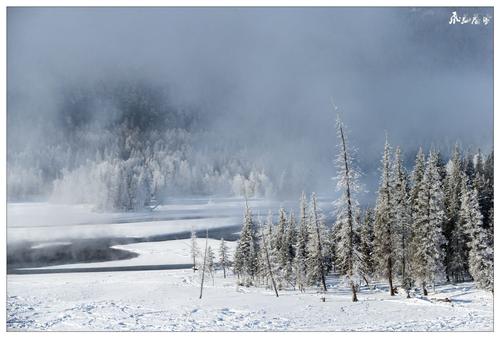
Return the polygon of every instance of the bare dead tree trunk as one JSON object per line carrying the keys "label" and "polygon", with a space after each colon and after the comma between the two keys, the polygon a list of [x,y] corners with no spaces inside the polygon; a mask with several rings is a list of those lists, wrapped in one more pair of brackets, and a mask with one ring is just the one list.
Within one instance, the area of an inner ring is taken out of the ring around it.
{"label": "bare dead tree trunk", "polygon": [[[353,220],[352,207],[351,194],[350,181],[349,179],[350,175],[350,171],[348,163],[348,159],[347,150],[342,124],[340,124],[340,131],[342,143],[343,156],[344,160],[344,166],[346,181],[346,190],[347,204],[348,223],[350,231],[350,247],[349,272],[350,278],[352,278],[353,271],[353,266],[352,262],[354,253],[353,252]],[[353,281],[351,279],[351,285],[353,296],[352,295],[353,302],[357,301],[356,289]]]}
{"label": "bare dead tree trunk", "polygon": [[203,265],[202,270],[202,276],[200,290],[200,294],[199,299],[201,299],[203,290],[204,280],[206,264],[207,253],[208,247],[208,229],[207,227],[206,234],[206,244],[205,248]]}
{"label": "bare dead tree trunk", "polygon": [[426,288],[426,283],[424,282],[422,283],[423,295],[426,296],[428,295],[428,292]]}
{"label": "bare dead tree trunk", "polygon": [[388,276],[390,291],[390,295],[393,296],[395,295],[393,284],[392,273],[392,258],[390,257],[388,257]]}
{"label": "bare dead tree trunk", "polygon": [[352,301],[355,302],[359,301],[358,300],[357,298],[356,287],[354,283],[355,282],[351,280],[352,297]]}
{"label": "bare dead tree trunk", "polygon": [[369,286],[369,282],[366,276],[367,275],[363,275],[363,280],[364,280],[366,285],[364,285],[368,287]]}

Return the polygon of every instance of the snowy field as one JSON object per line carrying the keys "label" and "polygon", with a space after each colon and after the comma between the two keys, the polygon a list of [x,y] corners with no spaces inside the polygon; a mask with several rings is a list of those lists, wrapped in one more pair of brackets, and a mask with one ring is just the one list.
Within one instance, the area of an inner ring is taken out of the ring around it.
{"label": "snowy field", "polygon": [[[252,331],[271,330],[370,331],[388,330],[393,331],[491,331],[493,327],[493,294],[476,289],[471,283],[439,286],[425,298],[415,294],[409,300],[403,295],[389,296],[385,283],[362,288],[358,303],[352,303],[350,292],[333,275],[327,280],[330,286],[325,302],[320,301],[322,295],[312,288],[303,293],[293,290],[282,290],[278,299],[270,289],[239,287],[231,274],[224,280],[221,270],[206,279],[203,299],[199,299],[200,274],[189,269],[178,270],[29,274],[7,276],[7,329],[11,331],[40,330],[148,330],[181,331],[248,330]],[[188,231],[193,227],[199,230],[241,223],[242,201],[225,200],[208,203],[199,202],[164,206],[151,213],[137,214],[97,214],[83,206],[66,207],[63,217],[56,217],[61,207],[41,204],[18,204],[9,206],[9,243],[29,235],[31,240],[39,240],[41,246],[87,236],[91,238],[100,234],[122,236],[143,236],[147,234],[164,234],[180,231]],[[117,244],[113,248],[135,253],[135,257],[119,260],[53,265],[49,267],[60,269],[117,267],[169,264],[190,264],[190,239]],[[218,256],[219,241],[210,238],[208,243]],[[227,242],[230,253],[234,252],[236,242]],[[261,202],[255,202],[255,206],[264,209],[269,206]],[[204,249],[205,239],[198,237],[198,245]],[[86,232],[78,232],[77,227],[93,229]],[[446,297],[452,302],[441,302]]]}
{"label": "snowy field", "polygon": [[[199,330],[287,330],[406,331],[434,331],[465,330],[484,331],[493,329],[493,308],[492,295],[475,289],[470,283],[438,287],[436,293],[430,292],[428,297],[407,299],[402,295],[390,297],[381,285],[375,290],[363,288],[356,303],[351,302],[349,289],[333,286],[326,296],[326,302],[320,302],[320,295],[314,289],[303,293],[296,291],[282,291],[278,299],[270,289],[237,287],[234,278],[223,279],[221,271],[216,272],[215,278],[208,277],[202,300],[198,299],[200,280],[199,275],[191,270],[162,271],[107,272],[34,275],[8,275],[7,329],[12,331],[19,330],[176,330],[184,331]],[[451,303],[436,301],[446,297],[450,299]]]}

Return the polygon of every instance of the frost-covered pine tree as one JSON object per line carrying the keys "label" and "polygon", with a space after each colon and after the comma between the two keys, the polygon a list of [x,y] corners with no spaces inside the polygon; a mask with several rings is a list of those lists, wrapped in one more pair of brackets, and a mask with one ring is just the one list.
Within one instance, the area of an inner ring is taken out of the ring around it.
{"label": "frost-covered pine tree", "polygon": [[272,232],[271,242],[270,244],[271,252],[270,250],[271,260],[276,262],[278,269],[275,274],[275,276],[279,289],[283,288],[284,280],[285,268],[287,261],[287,248],[286,237],[287,225],[288,221],[287,219],[285,210],[282,208],[280,208],[278,222]]}
{"label": "frost-covered pine tree", "polygon": [[286,233],[287,233],[288,220],[286,216],[286,211],[281,207],[279,211],[279,217],[277,225],[276,223],[276,228],[273,234],[273,239],[274,237],[273,243],[275,251],[276,249],[276,254],[280,268],[283,269],[287,262],[288,246]]}
{"label": "frost-covered pine tree", "polygon": [[[484,160],[484,156],[479,149],[475,157],[475,171],[473,183],[477,191],[478,198],[478,202],[480,207],[481,214],[483,215],[483,224],[487,226],[489,215],[490,210],[493,206],[493,187],[492,180],[493,176],[492,167],[493,163],[488,161],[488,159]],[[491,169],[491,183],[490,181],[489,172]],[[491,165],[491,167],[487,166]]]}
{"label": "frost-covered pine tree", "polygon": [[336,221],[335,228],[337,232],[336,255],[336,266],[341,274],[344,275],[351,287],[352,293],[352,300],[357,302],[357,286],[358,280],[363,277],[361,269],[362,261],[356,239],[356,235],[359,225],[357,221],[360,212],[356,196],[360,189],[358,182],[359,174],[353,163],[352,151],[348,144],[345,128],[339,116],[337,116],[337,134],[339,142],[338,147],[339,150],[336,161],[337,173],[336,179],[337,183],[337,191],[340,192],[340,197],[334,202]]}
{"label": "frost-covered pine tree", "polygon": [[193,263],[193,272],[197,270],[198,269],[197,262],[197,257],[199,257],[201,253],[199,247],[197,243],[197,238],[196,233],[192,227],[191,232],[191,243],[190,248],[191,256]]}
{"label": "frost-covered pine tree", "polygon": [[[257,275],[259,280],[258,284],[268,286],[269,284],[269,275],[267,263],[266,259],[268,254],[270,255],[271,248],[270,240],[272,237],[272,214],[269,212],[268,221],[264,226],[259,215],[258,220],[258,226],[259,248],[260,246],[259,254],[257,258]],[[265,241],[267,241],[267,247],[263,246]],[[269,252],[265,251],[268,250]]]}
{"label": "frost-covered pine tree", "polygon": [[373,253],[373,229],[374,217],[372,209],[369,208],[365,211],[363,220],[360,226],[360,249],[359,249],[362,260],[362,274],[365,281],[366,285],[368,285],[370,280],[373,276],[374,272]]}
{"label": "frost-covered pine tree", "polygon": [[462,166],[465,173],[469,182],[471,182],[474,180],[475,174],[474,156],[470,149],[468,149],[467,154],[464,156]]}
{"label": "frost-covered pine tree", "polygon": [[442,230],[444,219],[444,199],[441,179],[437,162],[438,159],[435,153],[431,151],[428,158],[423,179],[421,188],[416,201],[415,212],[413,216],[413,228],[414,234],[412,244],[412,255],[411,260],[413,277],[421,283],[424,295],[427,295],[427,286],[430,284],[435,285],[435,282],[442,277],[443,269],[444,252],[443,247],[445,240]]}
{"label": "frost-covered pine tree", "polygon": [[462,194],[467,192],[466,179],[465,175],[462,169],[462,164],[460,152],[458,145],[455,145],[452,156],[447,165],[447,173],[444,186],[445,206],[445,219],[443,232],[447,242],[445,249],[446,250],[445,263],[447,280],[452,280],[456,282],[464,281],[467,275],[467,261],[466,232],[460,217],[461,203]]}
{"label": "frost-covered pine tree", "polygon": [[309,214],[308,244],[306,261],[307,271],[308,282],[314,285],[319,283],[323,291],[327,292],[326,277],[327,269],[325,259],[325,249],[324,244],[326,236],[323,217],[318,209],[316,196],[313,192],[311,199]]}
{"label": "frost-covered pine tree", "polygon": [[425,156],[421,147],[420,147],[416,157],[415,164],[414,168],[412,172],[411,183],[410,198],[411,214],[413,215],[417,206],[417,202],[419,193],[422,188],[422,183],[425,171]]}
{"label": "frost-covered pine tree", "polygon": [[410,286],[413,286],[417,272],[414,269],[412,265],[413,261],[413,257],[417,249],[416,245],[417,245],[415,238],[415,228],[417,211],[419,204],[418,196],[423,187],[423,180],[425,172],[425,156],[422,147],[419,147],[415,160],[415,164],[412,171],[410,179],[409,205],[410,217],[410,232],[412,235],[409,242],[409,253],[410,257],[409,262],[409,268]]}
{"label": "frost-covered pine tree", "polygon": [[221,238],[219,250],[219,263],[221,267],[223,270],[223,275],[225,279],[226,277],[226,270],[229,266],[228,248],[224,240],[224,238]]}
{"label": "frost-covered pine tree", "polygon": [[398,146],[396,149],[392,173],[393,173],[393,182],[394,186],[393,193],[393,199],[394,229],[397,235],[396,237],[395,246],[396,258],[399,263],[399,273],[403,287],[407,292],[407,297],[409,297],[409,290],[411,286],[411,280],[409,272],[409,259],[410,255],[409,244],[412,235],[410,223],[411,221],[410,215],[409,194],[409,188],[407,174],[402,162],[401,151]]}
{"label": "frost-covered pine tree", "polygon": [[256,232],[256,228],[250,208],[246,205],[244,220],[240,236],[235,253],[234,262],[234,269],[239,278],[242,278],[244,284],[248,285],[252,284],[254,278],[257,271],[257,265],[258,249]]}
{"label": "frost-covered pine tree", "polygon": [[461,216],[464,222],[464,226],[467,230],[471,239],[468,244],[470,249],[469,254],[469,271],[475,282],[478,287],[489,291],[493,291],[494,282],[493,275],[493,238],[484,226],[482,221],[483,217],[480,211],[480,207],[478,201],[477,192],[475,188],[469,188],[467,192],[463,194],[462,199]]}
{"label": "frost-covered pine tree", "polygon": [[306,197],[304,191],[301,196],[300,205],[300,221],[297,232],[297,238],[295,244],[294,272],[297,285],[300,291],[304,292],[307,284],[307,280],[306,269],[307,268],[306,261],[308,254],[307,250],[308,244],[308,229],[307,206],[307,202]]}
{"label": "frost-covered pine tree", "polygon": [[393,282],[397,264],[396,245],[397,235],[396,231],[394,184],[394,178],[392,172],[391,149],[386,137],[382,161],[380,184],[375,209],[374,234],[374,260],[377,273],[387,279],[389,284],[389,291],[392,297],[395,293]]}
{"label": "frost-covered pine tree", "polygon": [[336,248],[336,244],[337,240],[336,231],[334,226],[331,226],[327,231],[327,237],[325,243],[326,247],[327,245],[326,252],[326,263],[327,273],[330,273],[331,271],[335,271]]}
{"label": "frost-covered pine tree", "polygon": [[[493,232],[493,226],[494,188],[494,154],[493,149],[484,161],[484,165],[483,178],[485,184],[483,194],[483,209],[488,211],[483,217],[483,223],[489,227],[491,232]],[[488,226],[491,225],[491,227]]]}
{"label": "frost-covered pine tree", "polygon": [[284,267],[284,278],[286,282],[290,285],[295,288],[296,283],[296,279],[293,272],[293,264],[295,257],[295,245],[297,238],[297,230],[295,222],[295,217],[293,211],[289,214],[288,223],[286,228],[285,241],[285,251],[286,261]]}
{"label": "frost-covered pine tree", "polygon": [[276,264],[271,255],[271,241],[270,241],[272,233],[272,215],[270,211],[265,228],[260,222],[261,245],[259,265],[260,269],[260,275],[266,279],[266,280],[270,280],[272,286],[275,292],[276,297],[279,297],[278,289],[277,284],[275,278],[275,273],[277,270]]}

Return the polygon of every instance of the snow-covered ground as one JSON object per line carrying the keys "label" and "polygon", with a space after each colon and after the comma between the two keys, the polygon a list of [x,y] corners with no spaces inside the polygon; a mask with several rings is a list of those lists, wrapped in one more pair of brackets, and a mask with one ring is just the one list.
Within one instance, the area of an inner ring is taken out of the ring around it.
{"label": "snow-covered ground", "polygon": [[[7,326],[9,330],[234,330],[347,330],[361,331],[399,330],[404,331],[493,330],[493,298],[491,294],[474,288],[471,283],[438,286],[435,293],[431,291],[428,297],[415,296],[407,300],[404,295],[390,297],[385,284],[376,284],[369,288],[363,287],[357,303],[352,303],[349,290],[339,284],[337,279],[329,278],[331,288],[326,296],[326,303],[319,300],[323,295],[313,288],[304,293],[292,290],[281,291],[278,299],[270,289],[237,286],[235,278],[231,275],[224,279],[220,270],[213,277],[207,276],[203,297],[199,299],[200,275],[189,269],[182,270],[74,273],[64,273],[33,275],[9,275],[7,297]],[[189,240],[177,240],[161,242],[120,245],[119,248],[136,252],[138,257],[121,261],[64,265],[58,268],[117,266],[175,263],[187,263],[191,262]],[[209,244],[217,254],[219,241],[209,239]],[[234,252],[235,242],[228,242],[230,252]],[[206,240],[198,238],[198,244],[203,248]],[[437,299],[449,298],[452,302],[442,302]]]}
{"label": "snow-covered ground", "polygon": [[[237,287],[233,277],[222,279],[222,272],[218,271],[213,281],[210,276],[206,281],[203,298],[199,299],[200,276],[190,270],[109,272],[35,275],[8,275],[7,329],[12,330],[210,330],[330,330],[364,331],[375,330],[428,331],[469,330],[480,331],[493,329],[492,294],[477,290],[469,283],[453,286],[449,285],[438,287],[435,294],[431,292],[428,297],[407,299],[402,295],[390,297],[385,289],[371,290],[364,288],[359,295],[360,302],[351,303],[349,289],[339,287],[333,288],[326,296],[326,302],[320,302],[320,295],[314,289],[303,293],[296,291],[282,291],[278,299],[272,291],[261,288]],[[451,303],[438,302],[432,298],[451,298]]]}
{"label": "snow-covered ground", "polygon": [[[222,277],[222,271],[217,271],[213,279],[210,275],[206,280],[203,298],[199,299],[200,275],[189,269],[178,270],[93,272],[11,275],[7,275],[7,330],[261,330],[348,330],[361,331],[400,330],[404,331],[493,330],[493,298],[491,294],[477,289],[470,283],[439,286],[426,297],[415,294],[409,300],[403,295],[389,296],[384,283],[362,288],[358,303],[351,303],[350,292],[333,275],[328,279],[330,286],[325,302],[320,301],[322,295],[312,288],[303,293],[293,290],[282,290],[278,299],[270,289],[238,287],[234,276]],[[43,240],[70,244],[73,237],[106,235],[129,236],[144,236],[151,233],[160,234],[227,225],[241,224],[242,201],[227,200],[179,204],[160,207],[158,213],[114,214],[98,214],[83,206],[67,207],[59,219],[56,214],[61,211],[61,206],[34,204],[9,205],[8,222],[9,242],[27,237],[41,241],[41,245],[49,245]],[[60,269],[118,267],[191,263],[189,239],[114,245],[113,248],[135,252],[139,256],[128,259],[103,262],[64,264],[50,267]],[[219,240],[209,239],[209,244],[218,256]],[[203,250],[206,239],[198,238],[198,246]],[[227,242],[230,253],[234,252],[235,242]],[[80,232],[79,227],[92,229],[88,232]],[[451,302],[438,301],[447,297]]]}

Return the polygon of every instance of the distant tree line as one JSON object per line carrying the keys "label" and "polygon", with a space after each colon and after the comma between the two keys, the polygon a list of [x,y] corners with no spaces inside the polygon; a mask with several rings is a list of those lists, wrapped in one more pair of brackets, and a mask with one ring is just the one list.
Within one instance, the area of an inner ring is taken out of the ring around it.
{"label": "distant tree line", "polygon": [[174,104],[164,88],[140,81],[126,82],[117,81],[86,86],[69,86],[63,90],[51,118],[40,122],[34,134],[43,134],[39,138],[17,137],[14,132],[20,127],[15,123],[29,123],[18,116],[10,117],[7,163],[8,200],[25,200],[40,196],[67,203],[89,203],[101,210],[138,210],[160,202],[171,196],[190,195],[241,195],[243,191],[252,196],[266,196],[274,193],[280,189],[280,177],[273,177],[242,151],[228,150],[227,145],[214,142],[208,146],[202,141],[206,138],[217,140],[216,134],[202,128],[203,121],[197,108]]}

